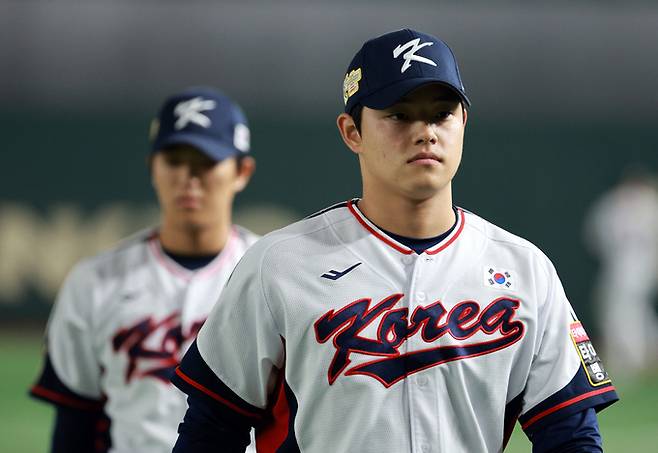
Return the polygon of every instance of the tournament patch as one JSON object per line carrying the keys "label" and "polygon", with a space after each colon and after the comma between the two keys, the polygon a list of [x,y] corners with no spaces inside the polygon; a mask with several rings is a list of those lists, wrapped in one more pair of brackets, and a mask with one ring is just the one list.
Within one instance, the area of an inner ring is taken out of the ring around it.
{"label": "tournament patch", "polygon": [[594,348],[581,322],[578,321],[570,324],[570,335],[578,353],[591,385],[597,386],[611,382],[604,368],[600,358]]}
{"label": "tournament patch", "polygon": [[490,266],[484,266],[484,285],[488,287],[496,288],[505,290],[509,289],[510,290],[514,289],[513,274],[515,274],[511,271]]}
{"label": "tournament patch", "polygon": [[359,90],[359,81],[362,79],[361,68],[358,68],[346,74],[344,81],[343,88],[343,93],[344,103],[347,104],[349,98]]}

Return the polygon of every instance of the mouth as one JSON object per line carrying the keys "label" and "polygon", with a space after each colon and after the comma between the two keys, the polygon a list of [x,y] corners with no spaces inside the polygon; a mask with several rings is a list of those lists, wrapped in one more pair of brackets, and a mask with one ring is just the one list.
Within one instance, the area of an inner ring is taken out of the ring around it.
{"label": "mouth", "polygon": [[407,163],[411,164],[422,165],[435,165],[443,163],[443,159],[431,152],[421,152],[414,155],[414,156],[407,160]]}
{"label": "mouth", "polygon": [[179,208],[188,209],[195,209],[201,207],[201,201],[199,197],[190,195],[181,195],[176,198],[176,204]]}

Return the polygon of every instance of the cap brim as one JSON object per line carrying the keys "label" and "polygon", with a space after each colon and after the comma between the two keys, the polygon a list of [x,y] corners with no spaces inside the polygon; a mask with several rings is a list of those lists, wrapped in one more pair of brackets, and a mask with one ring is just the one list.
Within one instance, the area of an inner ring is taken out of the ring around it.
{"label": "cap brim", "polygon": [[403,80],[384,88],[361,99],[359,103],[370,108],[382,110],[389,107],[396,103],[404,96],[418,87],[429,84],[438,84],[446,87],[452,90],[467,106],[471,105],[470,101],[466,95],[454,86],[452,84],[432,78],[413,78]]}
{"label": "cap brim", "polygon": [[158,151],[170,147],[178,145],[189,145],[199,150],[215,161],[220,161],[243,153],[234,147],[208,138],[208,137],[190,133],[179,133],[171,136],[157,143],[157,148],[153,151]]}

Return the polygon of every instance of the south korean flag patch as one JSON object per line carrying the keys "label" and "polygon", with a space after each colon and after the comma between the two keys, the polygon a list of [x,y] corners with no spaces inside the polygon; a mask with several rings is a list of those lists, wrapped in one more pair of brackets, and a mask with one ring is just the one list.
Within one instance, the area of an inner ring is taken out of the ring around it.
{"label": "south korean flag patch", "polygon": [[514,278],[515,280],[515,273],[509,270],[499,268],[492,266],[484,266],[484,286],[504,290],[511,290],[515,289]]}
{"label": "south korean flag patch", "polygon": [[586,373],[589,381],[592,386],[598,386],[611,382],[605,369],[584,328],[581,322],[577,321],[570,324],[570,335]]}

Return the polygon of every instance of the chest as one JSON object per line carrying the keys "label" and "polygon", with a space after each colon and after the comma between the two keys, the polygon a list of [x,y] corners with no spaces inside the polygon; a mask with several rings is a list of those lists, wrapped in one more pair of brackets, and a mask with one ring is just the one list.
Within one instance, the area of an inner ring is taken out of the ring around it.
{"label": "chest", "polygon": [[218,299],[223,283],[212,279],[187,280],[171,278],[166,280],[154,278],[136,279],[132,277],[117,282],[103,295],[96,313],[95,325],[98,333],[96,347],[100,363],[103,369],[106,382],[120,386],[126,386],[146,379],[160,381],[168,384],[170,376],[206,319],[212,307]]}
{"label": "chest", "polygon": [[307,284],[281,296],[287,299],[280,321],[286,330],[287,346],[296,345],[297,350],[290,351],[289,356],[313,357],[312,364],[302,357],[299,366],[309,373],[314,371],[326,375],[326,382],[331,386],[340,379],[366,379],[388,388],[413,375],[432,375],[458,369],[484,382],[494,372],[504,375],[511,369],[518,354],[518,347],[536,326],[536,297],[532,274],[519,272],[515,262],[493,263],[488,259],[454,261],[426,255],[413,255],[380,265],[354,259],[323,271],[317,268]]}

